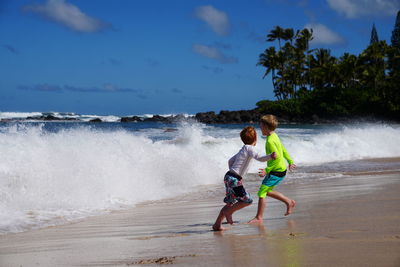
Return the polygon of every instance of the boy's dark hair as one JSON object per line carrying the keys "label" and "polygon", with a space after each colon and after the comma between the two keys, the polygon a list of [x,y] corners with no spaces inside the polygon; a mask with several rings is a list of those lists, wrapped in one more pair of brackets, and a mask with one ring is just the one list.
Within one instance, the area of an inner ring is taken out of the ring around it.
{"label": "boy's dark hair", "polygon": [[276,116],[269,114],[261,117],[260,122],[262,124],[266,126],[270,131],[274,131],[277,127],[278,125],[278,121],[276,117]]}
{"label": "boy's dark hair", "polygon": [[241,140],[242,140],[244,144],[250,145],[254,143],[257,139],[256,131],[254,127],[250,126],[248,126],[244,128],[240,133]]}

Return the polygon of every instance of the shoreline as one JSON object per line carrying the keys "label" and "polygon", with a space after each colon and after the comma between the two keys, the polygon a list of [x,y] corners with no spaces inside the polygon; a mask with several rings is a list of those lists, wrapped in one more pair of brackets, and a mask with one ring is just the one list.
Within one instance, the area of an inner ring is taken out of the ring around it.
{"label": "shoreline", "polygon": [[[263,226],[245,224],[255,213],[257,203],[234,214],[234,220],[239,223],[222,232],[212,232],[211,227],[222,205],[220,193],[216,195],[205,192],[203,196],[190,195],[168,200],[142,204],[128,210],[92,217],[70,224],[0,236],[0,266],[30,266],[34,265],[47,266],[120,266],[150,264],[167,264],[203,266],[253,265],[262,267],[267,262],[274,266],[290,265],[309,266],[379,266],[397,266],[400,262],[400,227],[398,223],[400,219],[399,196],[400,185],[399,172],[393,173],[347,174],[343,178],[303,183],[292,183],[280,185],[278,190],[298,201],[294,213],[287,217],[283,217],[284,205],[268,198]],[[255,192],[259,181],[246,183],[250,192]]]}

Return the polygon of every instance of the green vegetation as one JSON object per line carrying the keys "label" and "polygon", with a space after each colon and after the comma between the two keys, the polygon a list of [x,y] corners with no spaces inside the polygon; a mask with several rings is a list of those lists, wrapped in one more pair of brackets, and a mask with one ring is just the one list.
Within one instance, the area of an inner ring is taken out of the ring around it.
{"label": "green vegetation", "polygon": [[392,44],[387,44],[385,40],[379,41],[375,25],[373,25],[370,44],[360,55],[345,53],[339,58],[332,56],[328,48],[310,49],[309,43],[313,38],[313,31],[308,29],[297,30],[281,28],[277,26],[267,35],[267,41],[277,43],[277,47],[273,46],[266,49],[259,57],[258,65],[266,68],[264,78],[271,74],[276,101],[263,100],[257,103],[258,109],[262,112],[267,112],[292,118],[316,115],[322,118],[331,118],[365,116],[376,116],[400,120],[400,10],[397,17],[391,40]]}

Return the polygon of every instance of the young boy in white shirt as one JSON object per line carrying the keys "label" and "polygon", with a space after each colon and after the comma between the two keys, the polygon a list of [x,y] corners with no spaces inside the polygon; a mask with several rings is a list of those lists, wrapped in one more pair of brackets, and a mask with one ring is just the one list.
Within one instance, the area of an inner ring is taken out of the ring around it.
{"label": "young boy in white shirt", "polygon": [[251,204],[253,201],[249,193],[244,189],[242,177],[246,173],[252,158],[264,162],[276,158],[275,152],[261,157],[255,150],[254,147],[257,141],[257,135],[254,127],[248,126],[241,131],[240,136],[244,144],[240,151],[231,158],[229,160],[229,171],[224,175],[224,180],[226,191],[226,197],[223,199],[226,204],[221,210],[212,228],[215,231],[221,231],[226,229],[221,226],[223,220],[225,217],[228,223],[233,224],[232,214],[236,211],[241,209]]}

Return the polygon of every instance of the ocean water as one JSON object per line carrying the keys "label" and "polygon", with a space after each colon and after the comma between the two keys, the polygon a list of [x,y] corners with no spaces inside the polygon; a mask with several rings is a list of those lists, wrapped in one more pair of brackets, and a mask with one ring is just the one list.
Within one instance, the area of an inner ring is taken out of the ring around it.
{"label": "ocean water", "polygon": [[[184,122],[175,124],[149,123],[126,123],[112,122],[95,124],[84,122],[35,122],[17,121],[0,123],[0,233],[17,232],[66,223],[87,217],[120,209],[131,208],[142,202],[175,197],[199,190],[207,185],[214,186],[222,183],[222,178],[227,169],[227,160],[243,146],[238,134],[245,125],[208,125]],[[277,131],[283,143],[299,167],[285,179],[285,183],[298,182],[306,182],[313,179],[341,179],[344,171],[360,171],[381,168],[385,163],[379,159],[400,157],[400,125],[377,123],[373,124],[331,125],[281,125]],[[258,138],[256,149],[263,154],[264,139],[258,129]],[[249,172],[254,175],[265,163],[253,162]],[[383,168],[396,169],[400,167],[389,162]]]}

